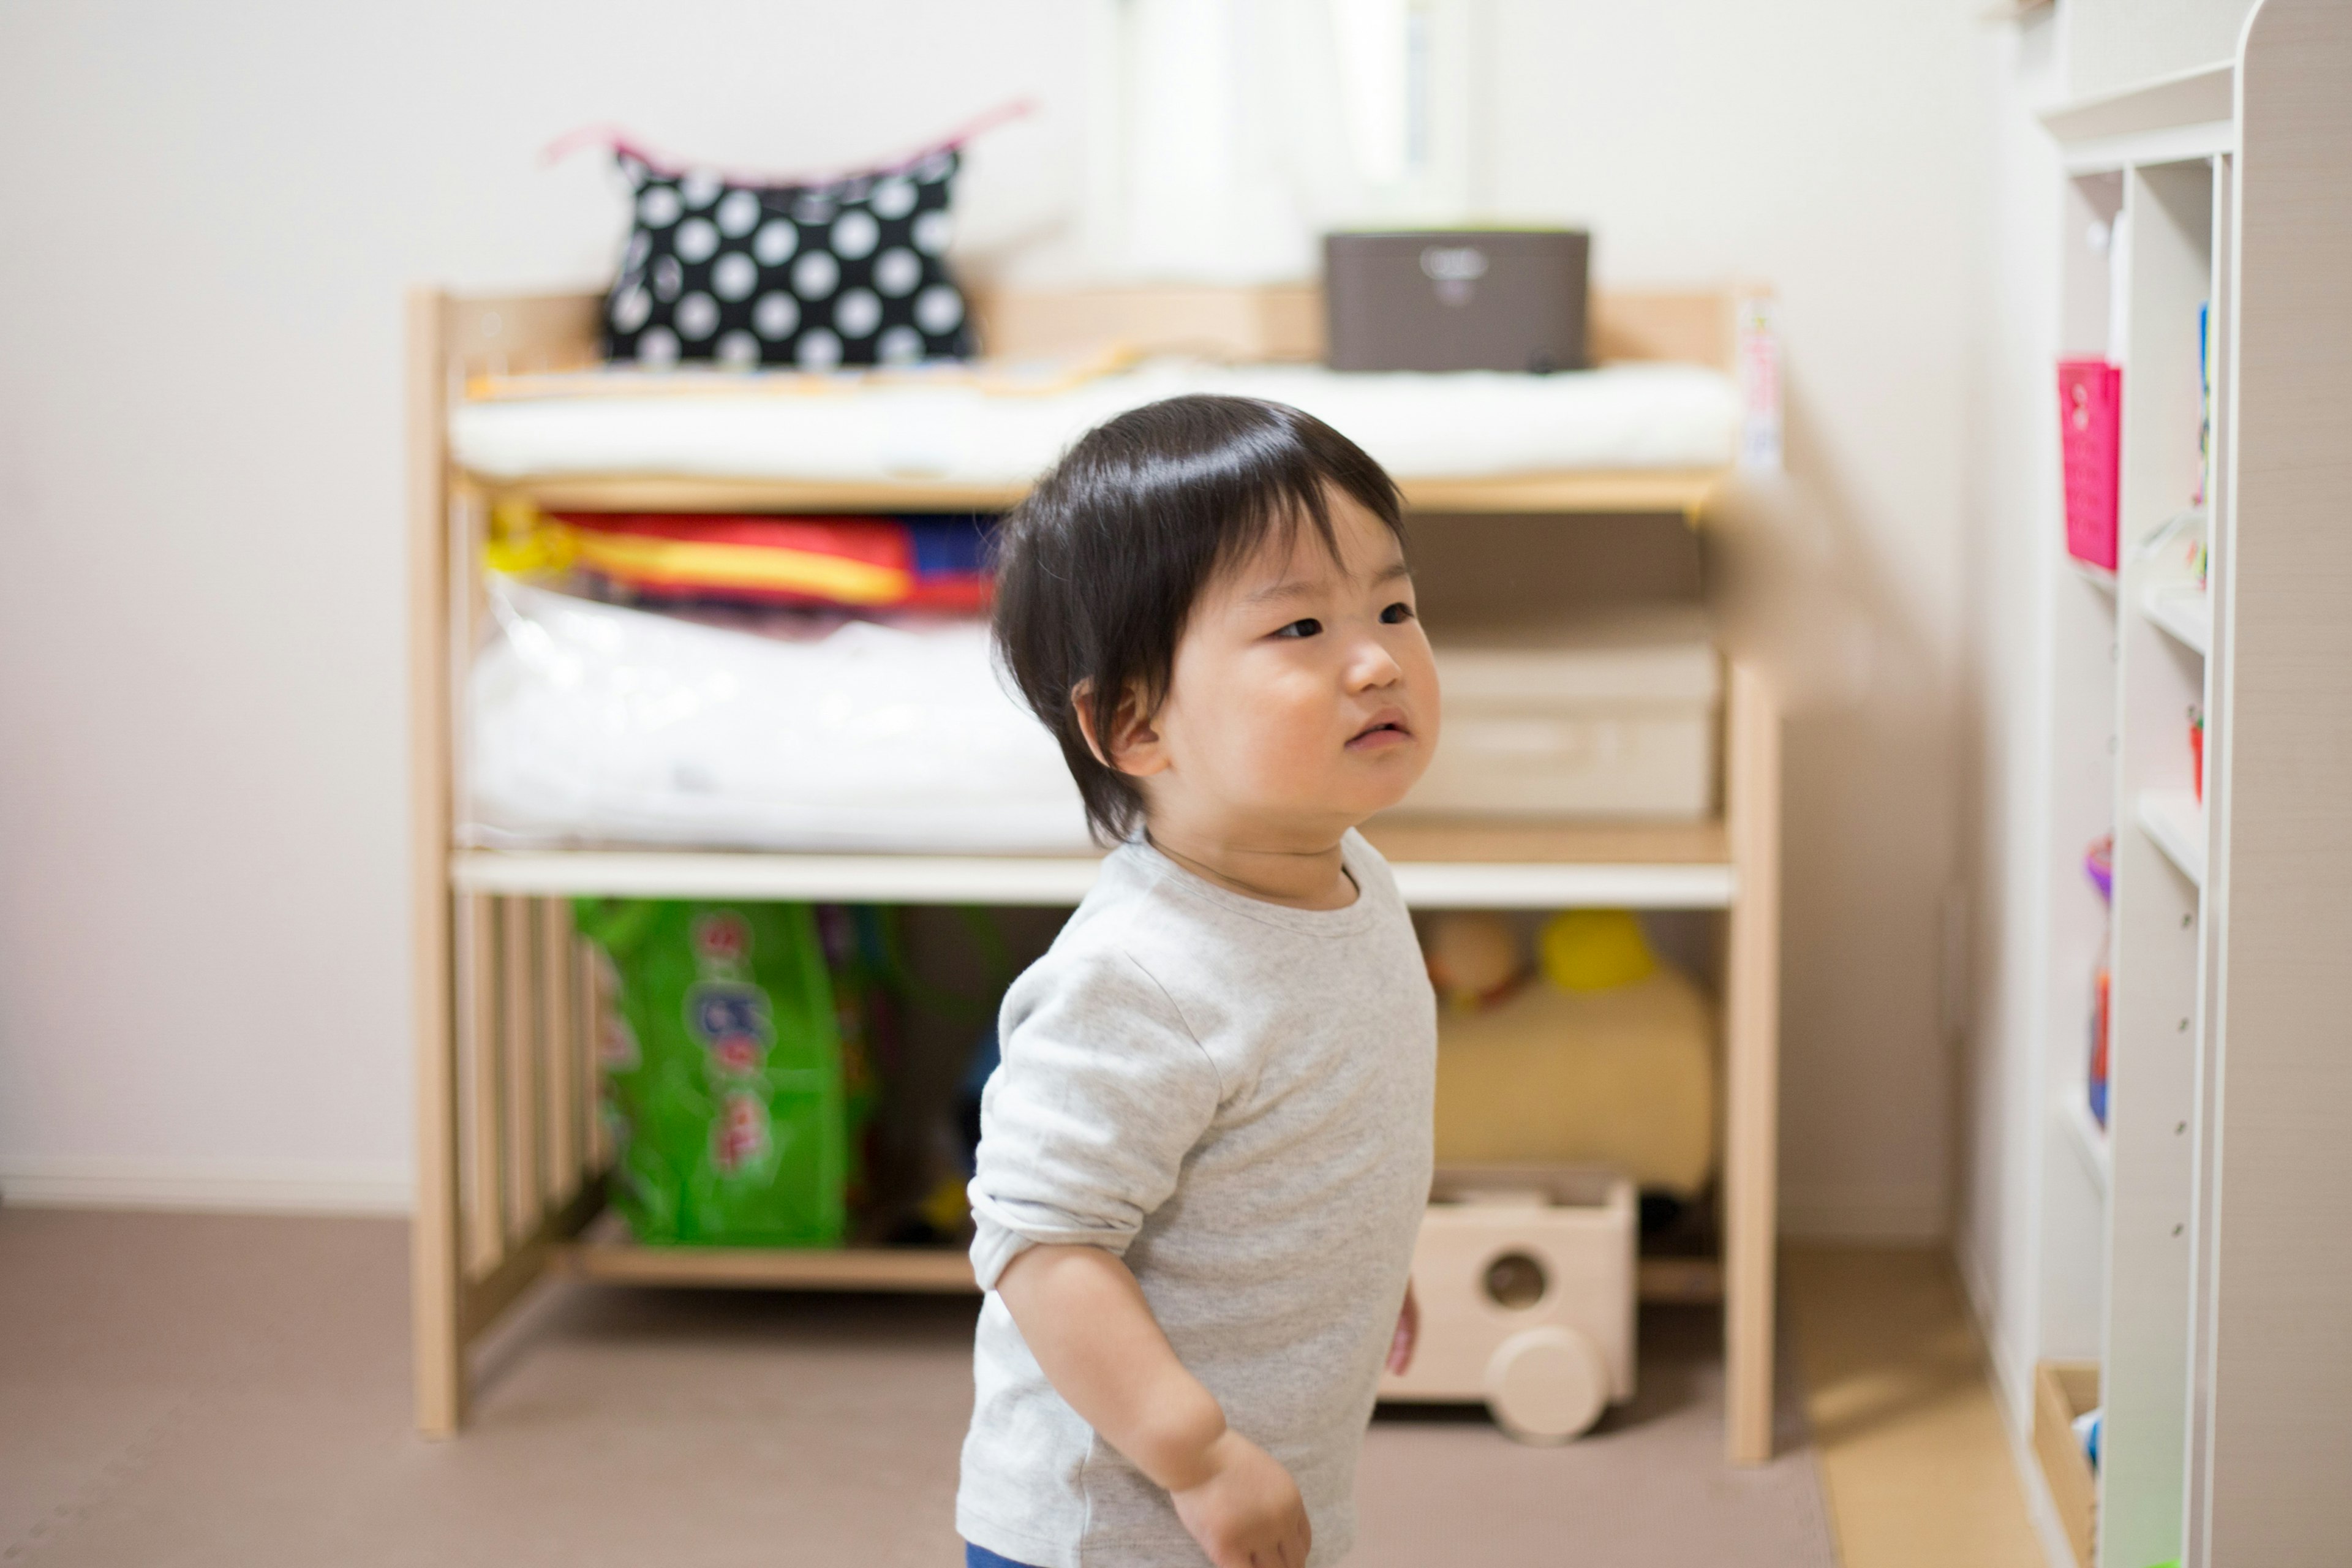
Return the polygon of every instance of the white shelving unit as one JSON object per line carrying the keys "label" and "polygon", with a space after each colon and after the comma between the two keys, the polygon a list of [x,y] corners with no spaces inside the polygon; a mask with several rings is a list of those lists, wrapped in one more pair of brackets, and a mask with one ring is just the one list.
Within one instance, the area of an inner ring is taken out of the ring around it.
{"label": "white shelving unit", "polygon": [[[2214,713],[2205,658],[2189,642],[2191,579],[2171,524],[2200,500],[2199,307],[2219,296],[2214,258],[2226,252],[2231,145],[2227,81],[2203,83],[2189,111],[2221,107],[2223,119],[2133,130],[2115,102],[2046,116],[2063,143],[2086,121],[2098,134],[2067,149],[2061,327],[2065,353],[2118,362],[2124,388],[2118,572],[2086,593],[2084,571],[2053,541],[2053,948],[2068,955],[2054,967],[2046,1074],[2069,1156],[2055,1162],[2045,1199],[2046,1271],[2094,1271],[2068,1295],[2093,1307],[2090,1321],[2051,1323],[2045,1358],[2099,1362],[2105,1409],[2098,1516],[2100,1564],[2142,1568],[2178,1553],[2189,1320],[2190,1176],[2206,820],[2194,803],[2187,727],[2190,708]],[[2084,1087],[2089,978],[2104,935],[2110,943],[2110,1084],[2105,1129],[2092,1117]],[[2113,832],[2113,903],[2104,909],[2079,869],[2086,845]]]}
{"label": "white shelving unit", "polygon": [[2087,1087],[2063,1103],[2060,1113],[2074,1148],[2083,1162],[2084,1172],[2104,1196],[2112,1178],[2112,1166],[2105,1129],[2098,1123],[2087,1101]]}
{"label": "white shelving unit", "polygon": [[[2104,1411],[2093,1554],[2098,1568],[2342,1562],[2352,1536],[2352,1489],[2342,1484],[2352,1420],[2352,616],[2341,609],[2351,588],[2352,404],[2352,9],[2317,0],[2262,0],[2233,62],[2043,114],[2062,156],[2059,348],[2123,367],[2119,571],[2110,582],[2049,546],[2045,894],[2050,984],[2041,1006],[2045,1142],[2037,1185],[2038,1353],[2047,1381],[2078,1377],[2095,1360]],[[2084,1026],[2103,939],[2110,973],[2110,1089],[2104,1131],[2084,1103]],[[2212,302],[2210,467],[2200,460],[2199,305]],[[2078,870],[2086,844],[2113,831],[2113,907],[2104,910]],[[2181,536],[2200,506],[2210,563],[2201,583]],[[2189,725],[2202,716],[2202,799]],[[2078,1543],[2092,1534],[2086,1516],[2065,1521]]]}
{"label": "white shelving unit", "polygon": [[2138,609],[2148,620],[2201,658],[2210,652],[2212,628],[2210,591],[2202,584],[2152,583],[2143,590]]}
{"label": "white shelving unit", "polygon": [[2138,826],[2191,886],[2201,888],[2205,880],[2208,829],[2203,805],[2189,792],[2174,789],[2143,790],[2135,802],[2135,817]]}

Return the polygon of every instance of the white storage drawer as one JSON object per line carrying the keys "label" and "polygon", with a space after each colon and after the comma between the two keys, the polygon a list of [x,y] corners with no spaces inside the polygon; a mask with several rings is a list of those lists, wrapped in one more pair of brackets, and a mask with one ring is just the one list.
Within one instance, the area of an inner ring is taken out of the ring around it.
{"label": "white storage drawer", "polygon": [[1586,815],[1658,819],[1697,819],[1712,815],[1721,664],[1702,620],[1692,613],[1614,617],[1553,638],[1440,644],[1435,652],[1444,714],[1438,750],[1426,774],[1399,809],[1408,812],[1502,816]]}

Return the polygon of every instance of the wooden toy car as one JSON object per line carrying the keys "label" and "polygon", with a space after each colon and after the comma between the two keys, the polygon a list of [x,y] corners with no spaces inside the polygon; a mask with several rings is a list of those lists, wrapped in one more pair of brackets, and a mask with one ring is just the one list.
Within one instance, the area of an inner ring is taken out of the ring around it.
{"label": "wooden toy car", "polygon": [[1416,1350],[1406,1373],[1384,1375],[1379,1393],[1383,1400],[1433,1403],[1482,1400],[1503,1430],[1524,1443],[1563,1443],[1587,1431],[1609,1404],[1631,1398],[1634,1389],[1636,1204],[1632,1183],[1612,1173],[1573,1168],[1526,1166],[1441,1168],[1411,1268],[1420,1316]]}

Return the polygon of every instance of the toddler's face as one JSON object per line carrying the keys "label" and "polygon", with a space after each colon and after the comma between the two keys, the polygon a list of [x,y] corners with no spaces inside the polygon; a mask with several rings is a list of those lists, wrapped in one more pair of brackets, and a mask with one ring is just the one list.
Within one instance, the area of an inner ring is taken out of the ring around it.
{"label": "toddler's face", "polygon": [[1339,548],[1336,561],[1311,527],[1301,527],[1286,550],[1274,543],[1213,581],[1195,605],[1177,647],[1168,698],[1149,723],[1165,767],[1143,781],[1153,816],[1167,807],[1241,826],[1317,833],[1352,825],[1399,801],[1424,771],[1438,738],[1439,699],[1431,649],[1415,611],[1413,588],[1396,537],[1360,503],[1335,490],[1329,500]]}

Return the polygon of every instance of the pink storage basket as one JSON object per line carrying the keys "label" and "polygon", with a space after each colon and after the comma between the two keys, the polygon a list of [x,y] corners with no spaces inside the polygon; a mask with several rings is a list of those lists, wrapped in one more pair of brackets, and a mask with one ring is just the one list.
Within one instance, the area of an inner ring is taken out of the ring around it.
{"label": "pink storage basket", "polygon": [[2119,460],[2120,367],[2100,359],[2071,359],[2059,362],[2058,374],[2068,553],[2085,563],[2112,572],[2118,564],[2117,493]]}

